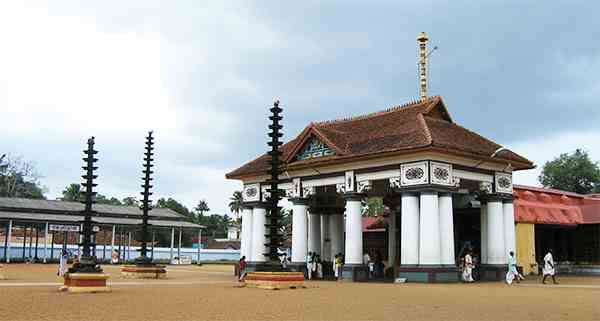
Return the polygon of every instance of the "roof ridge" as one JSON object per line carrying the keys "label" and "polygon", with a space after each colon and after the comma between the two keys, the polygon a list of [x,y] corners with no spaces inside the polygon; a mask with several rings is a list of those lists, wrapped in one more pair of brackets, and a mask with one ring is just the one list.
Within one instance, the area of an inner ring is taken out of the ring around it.
{"label": "roof ridge", "polygon": [[494,141],[483,136],[467,128],[462,126],[455,122],[449,122],[434,118],[434,117],[423,116],[426,117],[427,117],[428,120],[440,121],[441,122],[448,123],[452,125],[454,125],[482,139],[500,147],[504,147],[504,146],[499,144]]}
{"label": "roof ridge", "polygon": [[392,106],[384,110],[361,115],[347,117],[339,119],[317,122],[310,122],[316,125],[325,125],[334,124],[353,121],[365,119],[373,117],[385,115],[397,111],[404,111],[421,105],[426,102],[435,100],[440,98],[440,96],[433,96],[423,99],[413,100],[401,105]]}
{"label": "roof ridge", "polygon": [[425,119],[426,116],[422,114],[416,115],[419,122],[423,128],[428,141],[429,145],[432,145],[433,143],[433,138],[430,130]]}

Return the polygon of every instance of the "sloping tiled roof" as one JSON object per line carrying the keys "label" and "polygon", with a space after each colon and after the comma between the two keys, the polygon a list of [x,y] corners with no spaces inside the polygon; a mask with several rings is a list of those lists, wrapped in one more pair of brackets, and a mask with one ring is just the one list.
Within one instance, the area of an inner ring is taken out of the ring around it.
{"label": "sloping tiled roof", "polygon": [[[84,205],[77,202],[70,202],[54,200],[46,200],[15,198],[0,198],[0,219],[28,220],[69,223],[83,220],[81,213],[84,209]],[[141,224],[142,212],[138,207],[132,206],[121,206],[101,204],[94,204],[93,209],[97,214],[93,217],[93,221],[102,224],[135,225]],[[150,218],[150,224],[157,226],[168,227],[178,227],[201,228],[204,226],[187,221],[185,217],[167,208],[154,208],[149,212]]]}
{"label": "sloping tiled roof", "polygon": [[563,225],[590,224],[600,224],[600,200],[594,195],[586,195],[554,189],[519,185],[514,185],[515,207],[515,222],[525,223]]}
{"label": "sloping tiled roof", "polygon": [[[351,118],[310,124],[295,138],[282,146],[283,158],[288,169],[315,163],[319,164],[350,161],[354,158],[377,154],[428,148],[435,148],[447,152],[458,153],[485,159],[489,159],[501,146],[485,138],[454,123],[441,98],[436,96],[428,99],[367,115]],[[295,156],[311,137],[316,137],[335,151],[334,155],[296,161]],[[227,174],[227,178],[240,178],[264,173],[267,169],[269,157],[265,154]],[[508,150],[503,150],[495,158],[510,161],[515,169],[533,168],[533,162]]]}

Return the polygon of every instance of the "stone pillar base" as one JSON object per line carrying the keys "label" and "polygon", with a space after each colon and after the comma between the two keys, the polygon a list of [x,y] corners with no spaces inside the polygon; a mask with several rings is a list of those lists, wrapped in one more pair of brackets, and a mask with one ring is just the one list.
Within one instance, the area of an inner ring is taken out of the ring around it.
{"label": "stone pillar base", "polygon": [[304,288],[304,274],[301,272],[248,272],[244,281],[246,287],[276,290],[283,289],[287,289]]}
{"label": "stone pillar base", "polygon": [[305,275],[307,271],[306,264],[307,263],[301,262],[292,262],[288,264],[287,265],[287,269],[292,272],[300,272],[304,274]]}
{"label": "stone pillar base", "polygon": [[369,271],[367,265],[359,264],[344,264],[342,270],[342,280],[344,281],[361,282],[365,282],[369,280]]}
{"label": "stone pillar base", "polygon": [[64,285],[59,288],[58,290],[73,293],[88,293],[109,292],[112,290],[107,286],[106,282],[110,275],[101,272],[99,273],[66,273],[64,277]]}
{"label": "stone pillar base", "polygon": [[398,269],[398,276],[401,278],[406,278],[406,282],[429,283],[451,283],[460,282],[460,274],[458,270],[455,266],[424,266],[400,266]]}
{"label": "stone pillar base", "polygon": [[140,279],[164,279],[167,275],[167,271],[165,265],[151,265],[145,266],[129,265],[125,265],[121,267],[121,278]]}
{"label": "stone pillar base", "polygon": [[480,276],[480,280],[489,281],[501,281],[506,279],[506,274],[508,271],[508,266],[503,264],[501,265],[495,265],[485,264],[480,266],[479,270]]}

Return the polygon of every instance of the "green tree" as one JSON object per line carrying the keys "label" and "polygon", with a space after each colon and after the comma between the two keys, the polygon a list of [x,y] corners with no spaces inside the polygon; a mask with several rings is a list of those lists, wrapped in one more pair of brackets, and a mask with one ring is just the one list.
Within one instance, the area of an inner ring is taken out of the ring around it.
{"label": "green tree", "polygon": [[14,197],[38,199],[45,199],[44,192],[44,188],[40,187],[39,180],[40,175],[37,172],[32,162],[23,161],[21,157],[12,157],[8,155],[3,155],[0,158],[0,197]]}
{"label": "green tree", "polygon": [[171,198],[166,199],[162,198],[161,198],[157,200],[156,205],[157,208],[167,208],[173,210],[173,211],[182,215],[187,218],[189,219],[187,220],[193,221],[194,216],[192,212],[190,212],[188,208],[182,204],[175,200]]}
{"label": "green tree", "polygon": [[229,207],[232,213],[235,213],[236,217],[240,218],[239,217],[239,213],[242,211],[243,205],[243,199],[242,192],[240,191],[234,191],[230,200]]}
{"label": "green tree", "polygon": [[120,200],[114,197],[110,197],[110,198],[101,194],[97,194],[96,197],[96,203],[99,204],[114,205],[121,206],[122,204]]}
{"label": "green tree", "polygon": [[369,197],[363,205],[363,210],[362,215],[371,217],[378,216],[382,215],[385,211],[385,207],[383,203],[383,198],[379,197]]}
{"label": "green tree", "polygon": [[590,193],[596,191],[600,191],[600,168],[597,162],[593,162],[590,158],[587,152],[580,149],[570,154],[566,153],[561,154],[553,160],[545,163],[538,178],[540,182],[544,187],[558,189],[583,194]]}
{"label": "green tree", "polygon": [[79,200],[80,198],[81,187],[80,184],[70,183],[62,192],[63,197],[60,199],[63,201],[70,201],[75,202]]}
{"label": "green tree", "polygon": [[210,209],[207,204],[206,200],[202,199],[204,200],[199,201],[198,205],[193,209],[198,213],[198,218],[202,217],[204,214],[204,212],[206,212],[210,211]]}
{"label": "green tree", "polygon": [[138,200],[134,197],[127,197],[123,198],[121,203],[125,206],[139,206],[140,204]]}

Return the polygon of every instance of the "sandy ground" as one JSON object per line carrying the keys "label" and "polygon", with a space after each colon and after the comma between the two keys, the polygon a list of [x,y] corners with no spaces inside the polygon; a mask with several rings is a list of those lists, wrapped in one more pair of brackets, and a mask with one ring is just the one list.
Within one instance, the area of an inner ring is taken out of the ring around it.
{"label": "sandy ground", "polygon": [[272,291],[257,289],[239,288],[232,275],[232,266],[185,266],[169,267],[169,277],[165,280],[128,280],[119,278],[118,267],[108,266],[104,270],[111,275],[112,292],[100,294],[72,294],[56,292],[60,281],[55,275],[57,266],[31,265],[5,265],[4,272],[9,279],[0,282],[0,320],[22,321],[49,320],[117,321],[224,320],[473,320],[600,320],[600,278],[586,277],[560,277],[561,285],[541,285],[538,279],[531,279],[515,286],[507,286],[501,283],[459,284],[380,284],[321,282],[310,282],[307,289]]}

